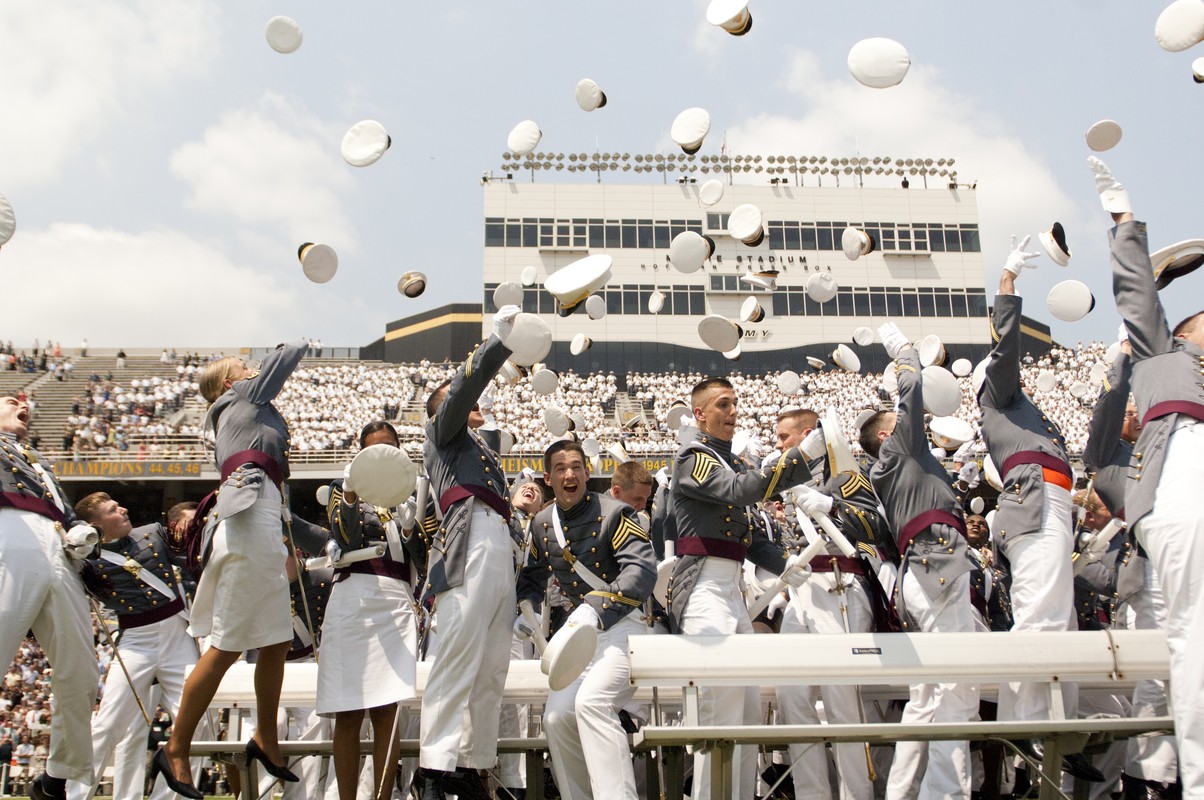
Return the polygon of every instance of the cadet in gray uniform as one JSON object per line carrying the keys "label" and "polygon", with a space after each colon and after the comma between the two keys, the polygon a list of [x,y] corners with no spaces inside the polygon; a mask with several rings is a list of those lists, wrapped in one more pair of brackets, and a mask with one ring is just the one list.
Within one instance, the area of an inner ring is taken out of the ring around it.
{"label": "cadet in gray uniform", "polygon": [[56,705],[51,722],[50,750],[45,772],[29,785],[33,798],[65,799],[65,780],[89,781],[93,778],[90,721],[99,675],[87,602],[78,572],[80,560],[95,546],[85,542],[84,534],[96,535],[89,526],[75,527],[78,521],[49,465],[37,451],[24,445],[29,423],[29,404],[10,396],[0,397],[0,562],[4,567],[4,578],[0,582],[0,652],[10,663],[31,628],[53,668],[52,687]]}
{"label": "cadet in gray uniform", "polygon": [[[785,574],[792,586],[804,583],[808,567],[771,540],[748,507],[781,490],[810,479],[811,472],[797,447],[788,449],[773,468],[753,470],[730,450],[737,417],[737,398],[731,383],[722,378],[707,378],[692,388],[691,400],[700,435],[682,447],[676,456],[671,492],[678,533],[675,562],[667,594],[671,630],[682,633],[727,635],[754,631],[738,584],[744,559],[775,574]],[[753,723],[760,715],[759,691],[754,687],[700,689],[700,725],[736,725]],[[749,746],[736,747],[737,770],[733,782],[733,797],[740,800],[754,796],[757,748]],[[696,753],[692,798],[710,800],[710,754]]]}
{"label": "cadet in gray uniform", "polygon": [[[982,414],[982,435],[1003,483],[995,519],[1002,551],[1010,563],[1013,631],[1068,631],[1075,625],[1073,585],[1070,557],[1074,542],[1070,493],[1074,477],[1066,457],[1065,440],[1056,423],[1041,412],[1024,391],[1020,381],[1022,298],[1015,293],[1015,279],[1037,254],[1024,252],[1028,237],[1012,248],[1002,272],[995,302],[992,334],[996,343],[987,360],[984,381],[976,390]],[[1051,718],[1047,684],[1027,682],[1015,689],[1010,717],[1023,720]],[[1063,759],[1063,766],[1071,775],[1098,782],[1104,777],[1079,753]],[[1068,719],[1077,716],[1077,690],[1073,685],[1063,685],[1064,714]],[[1039,759],[1042,754],[1037,743],[1025,742],[1028,752]]]}
{"label": "cadet in gray uniform", "polygon": [[[874,460],[869,476],[895,535],[901,562],[894,595],[904,631],[969,632],[975,629],[970,600],[970,583],[963,513],[945,470],[927,448],[919,354],[892,323],[878,329],[889,356],[897,361],[898,412],[880,411],[863,423],[859,440],[862,447]],[[915,797],[918,783],[919,798],[968,798],[970,794],[969,747],[965,740],[924,743],[898,742],[885,796],[890,800]],[[967,722],[978,712],[978,686],[970,684],[913,684],[901,722]],[[925,749],[928,755],[926,771],[922,767]]]}
{"label": "cadet in gray uniform", "polygon": [[1133,471],[1125,502],[1127,521],[1153,564],[1163,590],[1167,608],[1167,634],[1171,655],[1171,690],[1183,798],[1204,798],[1204,669],[1204,590],[1199,577],[1204,574],[1204,515],[1200,511],[1200,491],[1204,481],[1204,312],[1196,313],[1169,329],[1152,270],[1145,224],[1134,220],[1126,191],[1099,159],[1091,159],[1102,201],[1116,224],[1111,235],[1113,286],[1117,307],[1130,333],[1133,391],[1142,428],[1133,456]]}
{"label": "cadet in gray uniform", "polygon": [[573,608],[568,620],[599,628],[595,657],[572,685],[549,694],[545,712],[549,748],[557,783],[565,800],[636,800],[637,794],[629,744],[617,714],[633,696],[627,659],[627,638],[647,631],[641,610],[656,581],[656,562],[648,536],[632,507],[609,496],[588,491],[588,463],[580,444],[565,439],[552,444],[544,454],[545,480],[552,488],[557,501],[536,515],[531,560],[520,577],[519,599],[542,601],[549,578],[555,577]]}
{"label": "cadet in gray uniform", "polygon": [[[122,664],[113,663],[106,677],[102,700],[92,722],[93,765],[97,779],[116,745],[140,714],[140,702],[148,714],[155,710],[150,703],[152,683],[158,681],[163,704],[174,717],[177,712],[184,685],[185,671],[198,661],[197,645],[187,632],[188,622],[183,590],[176,578],[166,531],[159,523],[132,528],[127,511],[107,494],[99,491],[82,498],[75,506],[77,515],[101,531],[101,545],[85,565],[82,576],[89,591],[117,616],[121,636],[117,646]],[[87,800],[95,787],[95,780],[70,784],[69,798]],[[203,762],[198,758],[192,766],[199,767]]]}
{"label": "cadet in gray uniform", "polygon": [[[1082,460],[1093,474],[1094,500],[1119,520],[1125,520],[1125,495],[1130,483],[1130,470],[1135,444],[1141,432],[1141,422],[1135,406],[1129,403],[1131,387],[1131,346],[1125,331],[1120,353],[1110,369],[1094,408]],[[1127,616],[1125,606],[1132,609],[1131,625],[1136,629],[1166,629],[1167,611],[1161,587],[1152,564],[1140,547],[1127,541],[1116,569],[1114,626],[1124,627]],[[1177,782],[1178,762],[1174,738],[1170,736],[1131,737],[1123,778],[1127,786],[1146,784],[1154,792],[1166,791],[1164,787]],[[1168,713],[1166,681],[1145,680],[1137,682],[1132,697],[1132,715],[1137,716],[1164,716]],[[1085,525],[1098,531],[1108,519],[1097,520],[1097,511],[1088,505]]]}
{"label": "cadet in gray uniform", "polygon": [[494,318],[494,335],[472,353],[450,381],[434,390],[428,398],[424,462],[442,521],[430,545],[428,587],[434,594],[439,647],[422,700],[420,766],[424,778],[423,799],[442,798],[447,790],[467,799],[486,796],[474,770],[494,767],[501,701],[508,669],[514,616],[515,588],[506,479],[496,455],[473,430],[484,423],[477,401],[510,354],[504,342],[512,330],[518,307],[506,306]]}
{"label": "cadet in gray uniform", "polygon": [[[201,394],[211,403],[206,422],[216,433],[215,453],[223,482],[213,504],[203,503],[193,527],[205,526],[197,544],[204,564],[191,614],[191,633],[198,638],[210,636],[210,645],[189,676],[170,740],[156,755],[151,772],[163,772],[173,790],[195,800],[203,797],[192,783],[188,765],[189,746],[198,723],[209,704],[224,674],[246,649],[258,648],[256,686],[258,718],[265,721],[247,745],[248,756],[259,759],[272,776],[289,781],[299,780],[285,765],[279,750],[275,726],[285,659],[293,636],[285,564],[287,549],[281,537],[288,463],[289,434],[286,421],[272,403],[306,352],[305,340],[280,346],[262,360],[260,372],[253,374],[241,360],[229,357],[206,365],[200,379]],[[320,551],[321,543],[305,549]]]}

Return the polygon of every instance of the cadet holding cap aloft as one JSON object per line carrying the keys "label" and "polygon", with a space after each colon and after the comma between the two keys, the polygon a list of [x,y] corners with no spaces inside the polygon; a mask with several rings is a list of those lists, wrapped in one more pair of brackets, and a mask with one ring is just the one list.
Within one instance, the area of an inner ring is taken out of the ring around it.
{"label": "cadet holding cap aloft", "polygon": [[[894,596],[904,631],[969,632],[976,629],[970,600],[970,582],[963,513],[943,465],[930,453],[924,426],[924,402],[919,354],[894,323],[880,326],[878,334],[888,354],[897,364],[898,411],[878,411],[862,424],[859,442],[873,460],[869,478],[884,508],[895,537],[901,560]],[[961,741],[898,742],[885,796],[891,800],[916,796],[925,797],[970,798],[969,742]],[[978,687],[971,684],[912,684],[909,699],[902,716],[902,722],[966,722],[978,714]],[[926,771],[922,768],[925,750],[928,754]]]}
{"label": "cadet holding cap aloft", "polygon": [[1149,255],[1146,226],[1134,219],[1126,190],[1100,160],[1089,158],[1105,210],[1111,213],[1116,225],[1110,236],[1115,300],[1130,335],[1133,391],[1142,428],[1133,453],[1133,469],[1125,501],[1126,518],[1154,566],[1163,589],[1168,612],[1167,635],[1171,656],[1171,695],[1180,760],[1180,777],[1184,798],[1204,798],[1204,670],[1204,597],[1199,576],[1204,573],[1204,516],[1200,511],[1199,500],[1204,474],[1204,312],[1197,312],[1170,329],[1159,297]]}
{"label": "cadet holding cap aloft", "polygon": [[[627,659],[627,637],[647,632],[641,608],[656,582],[656,563],[649,537],[632,507],[607,495],[586,490],[590,472],[582,446],[564,438],[553,443],[544,454],[544,479],[552,488],[556,501],[535,516],[530,563],[524,568],[519,583],[518,598],[535,603],[543,601],[549,577],[556,578],[566,599],[574,606],[567,622],[593,626],[599,630],[594,656],[580,676],[567,687],[549,694],[544,716],[555,777],[564,798],[636,800],[637,794],[629,744],[617,714],[634,695]],[[524,618],[520,617],[515,628],[521,631]]]}
{"label": "cadet holding cap aloft", "polygon": [[495,313],[493,335],[467,358],[455,375],[428,395],[424,461],[442,520],[429,549],[428,590],[434,593],[440,644],[422,700],[420,764],[424,799],[442,798],[447,790],[462,798],[483,798],[487,796],[475,771],[495,766],[501,698],[508,669],[515,600],[513,553],[508,522],[511,514],[504,473],[497,456],[475,431],[485,423],[477,402],[519,342],[511,341],[518,329],[519,307],[508,304]]}
{"label": "cadet holding cap aloft", "polygon": [[[1034,269],[1037,253],[1024,251],[1031,238],[1026,236],[1017,247],[1015,238],[1000,277],[991,332],[996,343],[987,360],[983,382],[976,389],[982,413],[982,435],[1004,485],[995,518],[1002,550],[1010,563],[1014,631],[1067,631],[1074,625],[1073,579],[1070,556],[1074,544],[1070,493],[1073,487],[1073,475],[1067,459],[1065,440],[1057,424],[1032,403],[1021,382],[1021,326],[1022,298],[1016,293],[1015,282],[1024,269]],[[1022,720],[1051,718],[1048,685],[1030,682],[1020,684],[1014,698],[1013,717]],[[1063,758],[1063,769],[1078,778],[1099,782],[1104,776],[1079,753]],[[1065,718],[1077,717],[1077,687],[1062,685]],[[1044,755],[1037,743],[1029,741],[1020,746],[1039,760]]]}
{"label": "cadet holding cap aloft", "polygon": [[11,661],[31,628],[54,670],[51,685],[55,701],[46,771],[30,784],[31,798],[65,799],[65,780],[90,781],[92,777],[90,721],[99,675],[87,602],[78,572],[78,563],[92,551],[99,537],[92,527],[79,523],[49,465],[37,451],[25,445],[30,415],[28,402],[9,396],[0,397],[0,558],[6,577],[0,584],[0,650]]}
{"label": "cadet holding cap aloft", "polygon": [[[771,541],[749,507],[784,489],[810,479],[811,473],[797,446],[786,451],[774,467],[754,470],[731,451],[737,416],[737,398],[732,384],[724,378],[706,378],[694,386],[690,400],[700,433],[677,452],[671,491],[678,532],[675,563],[668,591],[668,609],[674,633],[725,635],[754,632],[739,586],[739,576],[745,558],[797,586],[807,579],[808,566]],[[749,724],[760,716],[760,698],[755,687],[701,688],[699,725]],[[737,747],[738,772],[733,782],[733,796],[738,800],[754,796],[757,747]],[[710,800],[710,754],[695,754],[693,798]]]}

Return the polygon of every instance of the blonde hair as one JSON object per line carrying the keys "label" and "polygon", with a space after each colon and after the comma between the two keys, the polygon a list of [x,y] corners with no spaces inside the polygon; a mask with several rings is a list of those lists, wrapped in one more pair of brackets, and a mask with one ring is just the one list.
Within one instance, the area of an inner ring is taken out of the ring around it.
{"label": "blonde hair", "polygon": [[211,404],[225,392],[225,382],[230,376],[235,366],[240,363],[240,359],[232,356],[228,356],[209,363],[202,370],[199,382],[199,390],[207,402]]}

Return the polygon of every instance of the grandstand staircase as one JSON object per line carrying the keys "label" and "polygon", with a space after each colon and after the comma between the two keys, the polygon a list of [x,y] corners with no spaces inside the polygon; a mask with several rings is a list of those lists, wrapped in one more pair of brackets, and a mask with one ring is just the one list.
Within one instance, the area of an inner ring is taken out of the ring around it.
{"label": "grandstand staircase", "polygon": [[637,422],[647,427],[652,427],[644,407],[627,392],[615,392],[615,420],[622,429],[631,429]]}
{"label": "grandstand staircase", "polygon": [[[56,450],[61,448],[64,429],[74,398],[84,393],[89,376],[96,374],[103,378],[111,374],[115,384],[128,389],[131,381],[159,377],[165,380],[175,380],[177,376],[176,364],[161,364],[158,356],[131,356],[126,358],[124,369],[116,369],[114,356],[71,357],[74,368],[69,379],[59,382],[50,377],[48,373],[41,373],[32,387],[36,392],[37,412],[31,428],[41,436],[41,450]],[[189,399],[184,405],[187,409],[193,400]]]}

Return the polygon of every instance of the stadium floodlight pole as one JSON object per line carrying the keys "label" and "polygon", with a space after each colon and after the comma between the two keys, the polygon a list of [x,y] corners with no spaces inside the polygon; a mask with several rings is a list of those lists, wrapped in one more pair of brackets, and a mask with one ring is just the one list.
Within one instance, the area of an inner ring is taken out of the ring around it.
{"label": "stadium floodlight pole", "polygon": [[102,615],[99,604],[94,597],[89,596],[89,600],[101,631],[124,675],[144,720],[149,728],[154,725],[140,696],[109,629]]}

